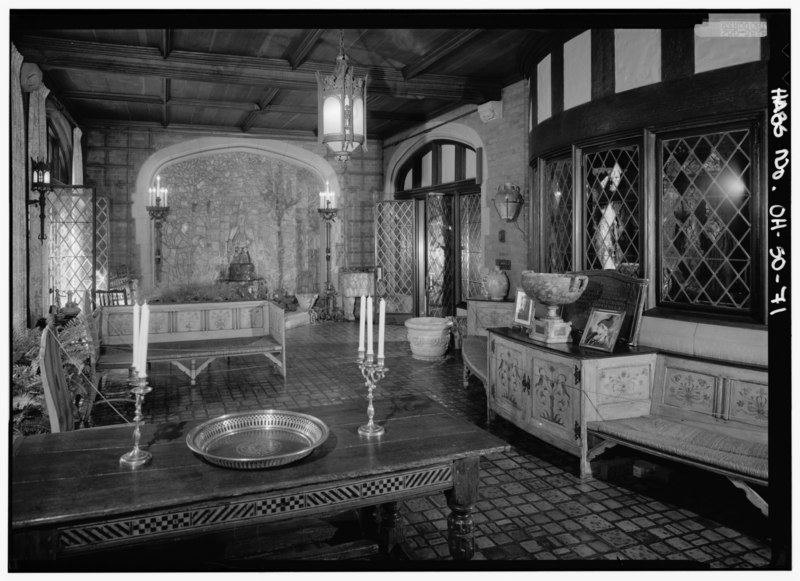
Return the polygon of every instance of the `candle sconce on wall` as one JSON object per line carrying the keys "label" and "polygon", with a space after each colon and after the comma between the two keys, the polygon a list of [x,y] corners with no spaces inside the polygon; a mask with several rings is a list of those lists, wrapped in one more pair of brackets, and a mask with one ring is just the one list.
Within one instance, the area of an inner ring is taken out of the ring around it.
{"label": "candle sconce on wall", "polygon": [[52,191],[51,182],[51,172],[50,165],[45,161],[31,159],[31,189],[38,193],[38,199],[28,200],[27,205],[39,205],[40,231],[38,237],[42,244],[47,237],[45,233],[45,222],[47,194]]}
{"label": "candle sconce on wall", "polygon": [[156,186],[149,188],[149,204],[146,208],[150,217],[154,224],[156,236],[155,237],[155,281],[158,286],[161,280],[162,244],[162,226],[164,221],[169,213],[169,208],[167,204],[168,189],[160,186],[160,176],[156,176]]}

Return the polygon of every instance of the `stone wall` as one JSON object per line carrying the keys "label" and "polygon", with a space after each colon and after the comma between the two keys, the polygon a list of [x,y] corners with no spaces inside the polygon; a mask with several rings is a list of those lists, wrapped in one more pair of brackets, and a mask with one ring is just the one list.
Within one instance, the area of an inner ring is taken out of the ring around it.
{"label": "stone wall", "polygon": [[[260,229],[257,253],[251,257],[256,264],[256,272],[270,281],[270,290],[280,285],[291,291],[296,283],[299,265],[303,269],[325,250],[324,229],[316,210],[319,191],[325,186],[289,164],[281,164],[282,179],[291,184],[287,190],[262,183],[279,175],[278,165],[268,157],[227,152],[219,148],[206,160],[178,160],[160,170],[162,185],[170,190],[169,204],[172,209],[164,225],[164,272],[172,283],[191,277],[207,280],[217,275],[223,259],[220,246],[242,209],[246,215],[248,226]],[[111,222],[110,267],[112,272],[127,272],[140,277],[150,256],[142,256],[143,244],[136,237],[137,226],[133,208],[136,197],[144,194],[135,187],[143,167],[158,151],[212,135],[156,129],[108,127],[85,127],[86,186],[96,187],[98,195],[109,198]],[[286,139],[285,142],[319,156],[338,179],[337,204],[340,213],[332,231],[333,281],[340,266],[368,266],[373,264],[372,206],[382,183],[382,156],[379,142],[370,142],[368,152],[357,149],[345,169],[315,140]],[[290,208],[282,219],[284,271],[282,276],[277,272],[276,200]],[[194,241],[191,273],[187,264],[178,265],[177,246],[187,236]],[[245,140],[257,145],[259,137],[230,136],[232,152]],[[315,273],[316,282],[325,281],[323,265]]]}

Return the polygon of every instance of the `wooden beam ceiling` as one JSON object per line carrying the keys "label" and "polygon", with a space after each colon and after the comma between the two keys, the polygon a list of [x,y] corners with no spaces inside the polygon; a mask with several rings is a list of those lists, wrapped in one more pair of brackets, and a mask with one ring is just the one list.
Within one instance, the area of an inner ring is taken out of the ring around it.
{"label": "wooden beam ceiling", "polygon": [[[166,59],[159,48],[127,46],[85,41],[71,41],[26,35],[17,42],[18,48],[32,55],[42,69],[63,68],[94,70],[139,76],[148,76],[214,83],[230,83],[246,85],[262,85],[280,89],[310,90],[316,87],[316,72],[331,73],[335,64],[306,62],[293,70],[288,62],[281,59],[248,57],[172,50]],[[370,79],[368,91],[397,98],[424,99],[480,103],[501,98],[501,83],[478,81],[463,77],[440,75],[425,75],[424,79],[405,81],[401,72],[389,67],[370,67],[356,74],[368,73]],[[420,62],[421,67],[430,66]]]}

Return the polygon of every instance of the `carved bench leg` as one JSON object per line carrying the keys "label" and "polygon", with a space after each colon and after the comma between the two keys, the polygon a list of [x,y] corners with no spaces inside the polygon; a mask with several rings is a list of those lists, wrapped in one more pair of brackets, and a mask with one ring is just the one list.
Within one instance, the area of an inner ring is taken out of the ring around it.
{"label": "carved bench leg", "polygon": [[748,500],[761,511],[764,516],[769,517],[769,510],[768,503],[750,486],[744,481],[728,476],[728,478],[734,486],[742,490],[745,494]]}

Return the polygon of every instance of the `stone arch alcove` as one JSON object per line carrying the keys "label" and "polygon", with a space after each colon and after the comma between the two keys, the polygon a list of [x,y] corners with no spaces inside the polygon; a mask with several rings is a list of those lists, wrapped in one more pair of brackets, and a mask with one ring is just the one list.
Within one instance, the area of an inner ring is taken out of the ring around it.
{"label": "stone arch alcove", "polygon": [[[263,277],[270,292],[280,288],[290,292],[301,290],[319,290],[326,272],[324,224],[317,214],[319,192],[327,181],[333,191],[341,192],[335,171],[321,156],[296,146],[273,140],[210,137],[186,141],[157,151],[144,163],[138,174],[132,208],[140,254],[141,284],[145,291],[155,288],[154,229],[148,213],[149,189],[161,175],[161,185],[169,189],[168,200],[170,211],[162,228],[161,287],[208,283],[224,278],[234,250],[234,238],[247,240],[256,276]],[[339,226],[334,222],[332,240],[339,238]]]}

